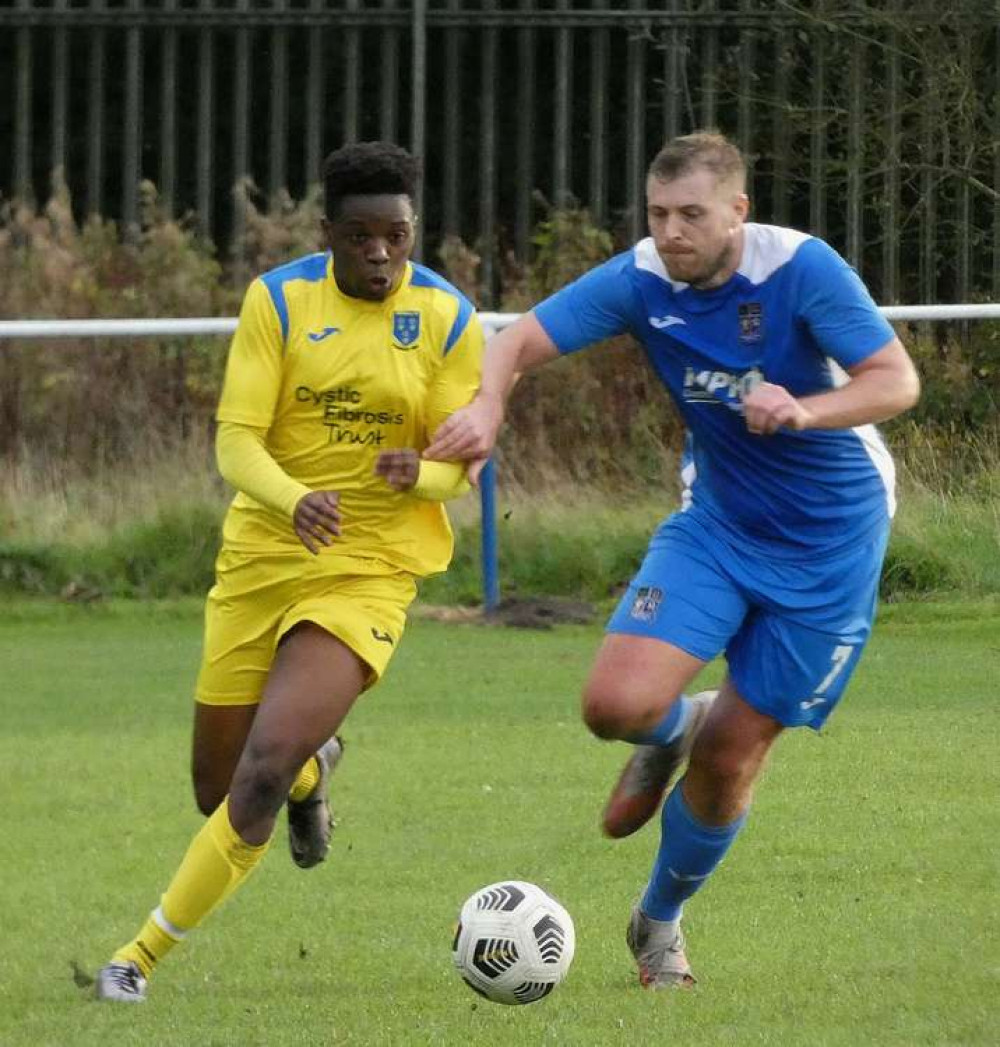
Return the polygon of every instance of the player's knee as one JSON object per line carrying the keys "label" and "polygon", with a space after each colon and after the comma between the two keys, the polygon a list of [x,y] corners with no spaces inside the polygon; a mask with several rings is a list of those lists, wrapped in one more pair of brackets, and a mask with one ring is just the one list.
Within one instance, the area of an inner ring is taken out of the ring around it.
{"label": "player's knee", "polygon": [[297,774],[313,750],[305,748],[295,740],[285,741],[262,739],[251,739],[248,743],[234,777],[233,792],[239,787],[241,801],[250,804],[256,811],[274,813],[280,809]]}
{"label": "player's knee", "polygon": [[645,727],[648,719],[656,720],[657,710],[639,697],[616,687],[609,687],[600,683],[590,682],[584,690],[582,701],[582,716],[587,727],[597,737],[606,740],[612,740],[624,738]]}
{"label": "player's knee", "polygon": [[599,738],[609,740],[617,737],[617,712],[613,697],[607,691],[589,683],[583,692],[581,709],[584,722],[588,729]]}

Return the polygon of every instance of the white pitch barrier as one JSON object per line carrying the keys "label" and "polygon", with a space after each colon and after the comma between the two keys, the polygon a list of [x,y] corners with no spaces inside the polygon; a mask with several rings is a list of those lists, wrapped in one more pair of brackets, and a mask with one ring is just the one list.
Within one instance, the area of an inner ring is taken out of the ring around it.
{"label": "white pitch barrier", "polygon": [[0,338],[15,339],[45,339],[123,337],[182,337],[200,335],[230,335],[236,330],[237,318],[158,318],[151,319],[26,320],[0,321]]}
{"label": "white pitch barrier", "polygon": [[[237,318],[197,318],[41,320],[0,321],[0,339],[40,339],[130,337],[134,338],[185,337],[200,335],[228,336],[236,330]],[[880,312],[890,321],[926,321],[1000,319],[1000,304],[981,303],[977,304],[957,304],[890,306],[880,307]],[[519,317],[516,313],[483,312],[478,315],[487,333],[492,333],[511,325]]]}
{"label": "white pitch barrier", "polygon": [[[136,338],[188,337],[202,335],[226,336],[232,334],[237,324],[237,318],[159,318],[152,319],[27,320],[0,321],[0,339],[72,339],[130,337]],[[488,611],[495,609],[500,599],[498,548],[496,525],[496,479],[494,462],[488,462],[480,481],[481,515],[481,548],[484,608]],[[887,320],[924,321],[1000,319],[1000,304],[954,304],[946,305],[891,306],[879,309]],[[514,323],[520,314],[491,312],[483,312],[478,315],[488,336]]]}

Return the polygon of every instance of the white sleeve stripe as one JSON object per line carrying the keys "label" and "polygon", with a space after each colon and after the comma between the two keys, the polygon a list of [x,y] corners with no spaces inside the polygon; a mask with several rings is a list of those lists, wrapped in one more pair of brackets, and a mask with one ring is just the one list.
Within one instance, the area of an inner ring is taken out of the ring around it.
{"label": "white sleeve stripe", "polygon": [[789,262],[802,244],[813,237],[800,231],[784,227],[754,223],[744,223],[744,244],[741,260],[737,271],[754,285],[763,284],[782,266]]}
{"label": "white sleeve stripe", "polygon": [[[882,479],[886,494],[887,509],[890,518],[894,516],[896,508],[895,485],[895,466],[891,455],[876,427],[872,423],[852,428],[864,447],[869,458]],[[850,376],[834,358],[827,357],[835,388],[841,388],[850,380]]]}
{"label": "white sleeve stripe", "polygon": [[874,424],[868,424],[854,427],[852,431],[857,435],[881,478],[885,489],[887,509],[890,519],[894,516],[896,508],[895,485],[896,472],[892,457]]}
{"label": "white sleeve stripe", "polygon": [[690,508],[693,503],[693,485],[697,477],[697,468],[693,458],[684,464],[681,470],[682,489],[681,494],[681,512],[685,511]]}
{"label": "white sleeve stripe", "polygon": [[826,359],[833,379],[835,388],[840,388],[846,385],[850,381],[850,376],[846,370],[833,358],[828,356]]}
{"label": "white sleeve stripe", "polygon": [[[745,223],[743,227],[744,243],[738,273],[755,285],[763,284],[780,268],[791,260],[801,245],[808,240],[813,239],[811,235],[793,229],[756,223]],[[651,273],[666,283],[670,284],[675,292],[683,291],[689,284],[671,278],[651,236],[646,237],[634,246],[633,255],[636,269]]]}
{"label": "white sleeve stripe", "polygon": [[633,252],[635,264],[637,269],[651,273],[663,281],[670,284],[675,292],[681,291],[689,285],[683,282],[675,281],[669,276],[662,258],[657,251],[652,237],[646,237],[635,245]]}

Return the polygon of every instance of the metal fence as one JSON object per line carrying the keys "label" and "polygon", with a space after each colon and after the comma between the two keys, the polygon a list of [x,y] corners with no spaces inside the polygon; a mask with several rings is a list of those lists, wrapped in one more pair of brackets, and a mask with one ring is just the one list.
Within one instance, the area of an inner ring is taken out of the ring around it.
{"label": "metal fence", "polygon": [[826,237],[859,267],[879,301],[888,302],[1000,298],[1000,12],[994,0],[638,0],[0,0],[0,195],[43,201],[61,171],[79,214],[102,213],[133,227],[140,219],[140,179],[153,180],[168,214],[190,214],[220,246],[239,236],[241,216],[231,189],[249,176],[266,194],[285,189],[298,198],[316,181],[323,153],[346,140],[380,137],[401,141],[425,157],[425,256],[430,262],[443,235],[457,234],[481,253],[485,305],[494,304],[504,258],[528,258],[533,228],[549,206],[576,202],[627,241],[643,230],[642,185],[645,164],[663,138],[707,125],[729,132],[751,156],[755,214],[760,220],[792,223]]}

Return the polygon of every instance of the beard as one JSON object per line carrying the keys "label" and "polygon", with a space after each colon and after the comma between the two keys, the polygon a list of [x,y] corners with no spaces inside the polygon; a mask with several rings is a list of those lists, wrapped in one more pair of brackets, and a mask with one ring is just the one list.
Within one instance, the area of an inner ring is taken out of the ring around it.
{"label": "beard", "polygon": [[694,275],[688,281],[691,286],[696,289],[707,289],[719,285],[725,281],[717,278],[732,267],[734,248],[732,241],[728,241],[713,259],[708,262]]}
{"label": "beard", "polygon": [[[669,263],[669,256],[663,260],[672,278],[686,283],[694,289],[709,289],[724,282],[719,276],[734,267],[735,245],[733,239],[728,239],[717,253],[682,275],[676,271],[676,264],[673,272]],[[685,260],[696,261],[690,256],[684,256]]]}

